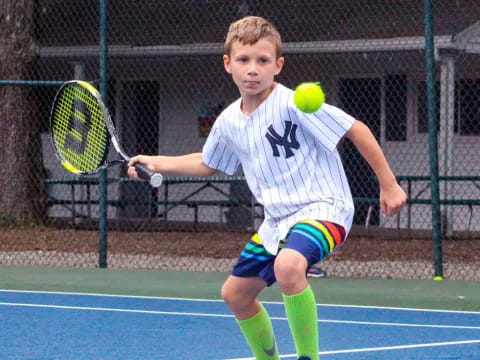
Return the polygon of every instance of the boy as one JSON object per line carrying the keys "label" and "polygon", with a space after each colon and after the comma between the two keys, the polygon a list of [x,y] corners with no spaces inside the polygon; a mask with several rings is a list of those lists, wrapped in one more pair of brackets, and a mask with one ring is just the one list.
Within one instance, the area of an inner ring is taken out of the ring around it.
{"label": "boy", "polygon": [[131,177],[138,178],[133,165],[139,162],[160,173],[196,176],[210,176],[218,170],[231,175],[242,165],[247,182],[256,199],[265,206],[265,219],[258,231],[247,244],[234,268],[222,287],[222,297],[233,312],[249,346],[258,360],[279,359],[271,322],[266,310],[256,299],[261,290],[277,281],[283,294],[286,312],[299,359],[304,360],[315,360],[319,358],[316,302],[306,276],[307,268],[326,257],[342,244],[351,227],[354,208],[346,178],[336,145],[343,136],[350,138],[373,169],[379,181],[381,209],[385,215],[393,215],[404,205],[406,196],[397,182],[375,138],[367,127],[338,108],[325,104],[314,114],[301,113],[293,104],[293,91],[273,80],[282,70],[284,59],[281,55],[281,38],[275,27],[265,19],[257,17],[246,17],[230,25],[225,44],[224,67],[238,87],[241,97],[224,110],[217,119],[201,152],[180,156],[135,156],[130,160],[128,172]]}

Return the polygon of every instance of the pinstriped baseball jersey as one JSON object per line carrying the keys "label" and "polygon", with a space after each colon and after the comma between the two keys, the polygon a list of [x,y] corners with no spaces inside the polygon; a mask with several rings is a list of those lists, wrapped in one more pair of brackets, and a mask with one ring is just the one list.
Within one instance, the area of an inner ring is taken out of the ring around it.
{"label": "pinstriped baseball jersey", "polygon": [[350,190],[340,157],[336,147],[341,138],[350,128],[354,121],[352,117],[336,107],[325,104],[315,113],[307,114],[298,110],[293,102],[293,91],[278,83],[270,94],[251,115],[247,116],[241,110],[241,98],[234,102],[219,115],[203,148],[203,161],[210,167],[232,175],[241,165],[248,184],[254,196],[264,206],[265,218],[258,232],[264,246],[271,254],[276,254],[279,242],[296,222],[306,219],[314,219],[331,221],[343,226],[349,232],[353,218],[353,203]]}

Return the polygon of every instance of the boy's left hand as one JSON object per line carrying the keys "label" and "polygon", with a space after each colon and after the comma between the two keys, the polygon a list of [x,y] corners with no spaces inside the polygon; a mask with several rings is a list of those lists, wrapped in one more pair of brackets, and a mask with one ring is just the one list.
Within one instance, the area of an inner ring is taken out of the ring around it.
{"label": "boy's left hand", "polygon": [[380,192],[380,203],[381,211],[384,215],[389,216],[395,215],[403,207],[406,202],[406,195],[404,191],[396,181],[392,186],[385,187],[381,187]]}

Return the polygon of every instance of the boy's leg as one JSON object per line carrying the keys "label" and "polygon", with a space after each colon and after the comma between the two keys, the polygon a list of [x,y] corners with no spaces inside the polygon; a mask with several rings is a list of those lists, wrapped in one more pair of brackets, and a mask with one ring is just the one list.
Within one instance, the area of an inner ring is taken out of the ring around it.
{"label": "boy's leg", "polygon": [[222,288],[222,296],[227,304],[233,312],[244,335],[257,360],[278,360],[279,356],[271,322],[267,312],[257,299],[257,296],[264,287],[272,285],[275,281],[273,269],[273,262],[275,257],[266,251],[263,246],[259,237],[256,233],[247,244],[242,252],[240,257],[232,272],[232,276],[227,279]]}
{"label": "boy's leg", "polygon": [[260,304],[260,311],[252,317],[244,320],[237,320],[238,324],[252,351],[257,360],[279,360],[278,348],[275,339],[271,321],[268,314],[263,306]]}
{"label": "boy's leg", "polygon": [[283,249],[279,254],[275,263],[275,271],[278,283],[282,289],[286,313],[298,356],[306,356],[312,360],[319,360],[317,309],[314,294],[307,282],[306,277],[306,272],[308,265],[306,258],[297,251],[290,249]]}
{"label": "boy's leg", "polygon": [[317,311],[315,298],[313,292],[309,286],[306,277],[306,272],[309,265],[317,263],[330,253],[343,242],[346,234],[342,226],[323,221],[304,221],[293,226],[287,237],[287,242],[279,253],[275,262],[275,274],[278,282],[283,292],[286,311],[290,327],[295,343],[298,356],[306,359],[319,360]]}
{"label": "boy's leg", "polygon": [[290,295],[283,295],[287,317],[296,348],[298,356],[308,356],[309,359],[313,360],[317,360],[319,355],[317,311],[314,294],[309,285],[307,288],[298,294]]}
{"label": "boy's leg", "polygon": [[274,335],[272,324],[266,309],[260,304],[256,298],[258,294],[266,285],[265,281],[260,278],[242,278],[230,276],[222,287],[222,295],[227,305],[230,307],[236,318],[239,326],[256,359],[259,360],[279,360],[278,350]]}

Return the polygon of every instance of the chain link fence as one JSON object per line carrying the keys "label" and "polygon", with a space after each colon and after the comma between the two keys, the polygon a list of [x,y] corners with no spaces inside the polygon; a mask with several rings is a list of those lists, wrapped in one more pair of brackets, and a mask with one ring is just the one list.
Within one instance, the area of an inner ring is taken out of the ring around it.
{"label": "chain link fence", "polygon": [[[108,88],[107,103],[126,152],[131,155],[140,153],[174,155],[200,151],[218,113],[240,95],[222,65],[223,43],[228,24],[246,15],[264,16],[274,23],[282,35],[286,65],[277,80],[291,88],[304,81],[320,81],[330,102],[366,123],[375,134],[408,197],[408,203],[398,216],[387,218],[380,215],[378,204],[379,188],[372,171],[351,143],[344,139],[339,147],[355,201],[356,213],[351,237],[341,251],[323,264],[331,276],[432,278],[433,264],[432,222],[425,68],[424,10],[422,1],[337,1],[333,2],[280,0],[276,1],[165,0],[160,2],[136,1],[110,2],[108,10]],[[50,108],[59,83],[72,79],[84,79],[98,85],[100,78],[99,26],[102,2],[82,1],[63,3],[53,0],[40,0],[31,8],[28,1],[16,2],[33,19],[27,34],[35,45],[25,48],[35,52],[34,67],[29,73],[1,70],[0,100],[4,105],[21,99],[23,108],[36,110],[27,126],[38,127],[28,160],[44,166],[42,171],[25,175],[31,183],[43,183],[43,190],[35,195],[34,225],[17,225],[8,202],[2,197],[0,248],[0,264],[90,267],[99,266],[99,200],[102,196],[97,177],[77,178],[65,171],[56,159],[48,133]],[[248,239],[263,220],[262,208],[252,197],[240,173],[231,178],[219,174],[211,179],[168,177],[159,190],[126,178],[125,169],[112,169],[107,173],[108,267],[228,271]],[[438,140],[444,269],[446,279],[480,279],[479,261],[480,247],[480,77],[480,3],[475,0],[437,0],[433,7],[436,65]],[[22,59],[22,53],[12,50],[20,37],[5,37],[1,43],[11,56]],[[3,26],[19,36],[14,20],[21,8],[2,17]],[[2,121],[14,126],[16,119],[13,111],[0,110]],[[8,181],[18,188],[16,177]]]}

